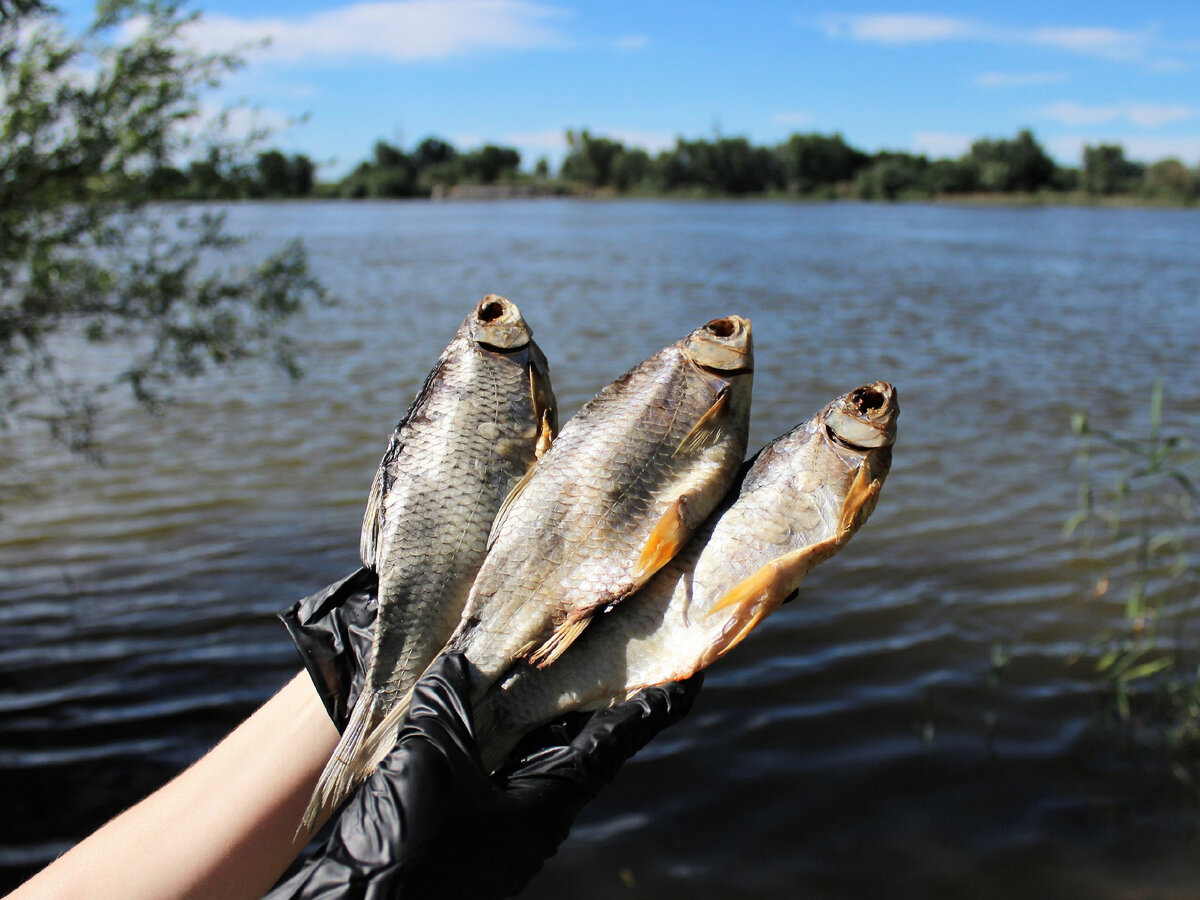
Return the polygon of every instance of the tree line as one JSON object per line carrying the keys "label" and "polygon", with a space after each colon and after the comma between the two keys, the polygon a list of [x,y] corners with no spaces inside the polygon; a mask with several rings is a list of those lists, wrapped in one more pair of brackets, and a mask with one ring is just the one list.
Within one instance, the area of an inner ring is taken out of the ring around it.
{"label": "tree line", "polygon": [[434,192],[463,184],[489,184],[520,180],[520,154],[516,149],[489,144],[463,153],[446,141],[430,136],[409,152],[381,140],[376,143],[370,158],[359,163],[346,177],[334,182],[318,182],[315,177],[316,166],[306,154],[287,155],[275,149],[259,153],[250,162],[226,158],[219,150],[211,150],[207,157],[183,167],[164,166],[151,173],[147,190],[159,200],[267,199],[318,196],[356,199],[430,197]]}
{"label": "tree line", "polygon": [[827,198],[890,199],[978,194],[1081,193],[1094,196],[1124,195],[1192,203],[1200,197],[1200,167],[1190,169],[1177,159],[1164,159],[1148,165],[1128,159],[1119,143],[1085,147],[1081,167],[1058,166],[1029,130],[1022,130],[1012,139],[983,139],[974,141],[967,152],[956,158],[929,159],[926,155],[892,151],[867,153],[848,144],[840,134],[793,134],[784,142],[771,146],[756,146],[741,137],[706,140],[677,139],[675,146],[652,157],[645,150],[585,131],[567,131],[569,151],[560,170],[562,180],[619,193],[667,193],[684,191],[733,195],[788,195]]}
{"label": "tree line", "polygon": [[980,139],[959,157],[930,159],[927,155],[887,150],[869,153],[849,145],[840,134],[798,133],[775,145],[754,145],[743,137],[688,140],[680,137],[672,148],[656,153],[584,130],[566,132],[568,151],[557,173],[552,173],[545,157],[538,160],[532,173],[523,173],[518,149],[490,144],[462,152],[445,139],[429,136],[408,151],[380,140],[369,156],[338,181],[318,182],[315,164],[305,155],[288,156],[274,149],[260,154],[250,163],[221,162],[216,153],[183,169],[164,167],[151,175],[149,193],[160,199],[245,199],[291,197],[397,198],[428,197],[461,185],[536,183],[548,193],[599,192],[650,196],[674,194],[879,199],[948,197],[981,194],[1062,194],[1114,196],[1192,204],[1200,198],[1200,167],[1190,168],[1176,158],[1147,164],[1128,159],[1121,144],[1086,145],[1079,168],[1056,164],[1028,129],[1009,139]]}

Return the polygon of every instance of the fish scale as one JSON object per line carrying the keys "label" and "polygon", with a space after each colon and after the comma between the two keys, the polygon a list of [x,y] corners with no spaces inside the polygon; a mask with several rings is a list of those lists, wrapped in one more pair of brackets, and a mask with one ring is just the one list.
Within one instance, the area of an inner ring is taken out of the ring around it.
{"label": "fish scale", "polygon": [[363,563],[378,572],[379,610],[365,685],[341,740],[320,779],[302,824],[311,830],[322,815],[368,775],[394,743],[396,728],[406,709],[411,688],[457,626],[473,580],[483,560],[492,521],[507,495],[535,461],[539,441],[556,427],[556,411],[545,359],[514,303],[490,294],[469,315],[430,373],[411,407],[394,431],[375,477],[359,541]]}
{"label": "fish scale", "polygon": [[580,633],[592,616],[630,594],[677,551],[688,533],[715,506],[733,481],[745,452],[753,365],[749,321],[734,316],[712,322],[642,363],[597,394],[563,428],[524,486],[497,519],[492,546],[471,590],[464,617],[449,646],[462,651],[474,666],[478,693],[500,675],[517,656],[527,656],[546,666]]}
{"label": "fish scale", "polygon": [[726,653],[795,590],[810,568],[839,551],[872,512],[879,490],[889,469],[899,407],[893,387],[877,381],[840,397],[812,419],[772,442],[758,455],[739,486],[675,558],[635,595],[593,625],[554,665],[542,671],[520,662],[478,703],[475,722],[484,761],[490,770],[502,763],[515,743],[531,729],[572,710],[601,708],[644,687],[690,676]]}

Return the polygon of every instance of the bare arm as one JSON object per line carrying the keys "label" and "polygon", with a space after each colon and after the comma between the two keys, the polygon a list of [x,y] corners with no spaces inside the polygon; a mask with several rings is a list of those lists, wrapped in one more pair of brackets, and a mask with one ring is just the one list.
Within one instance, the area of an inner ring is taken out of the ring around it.
{"label": "bare arm", "polygon": [[108,898],[256,898],[267,891],[307,842],[293,835],[321,770],[339,738],[307,674],[301,672],[205,756],[166,785],[86,838],[10,895],[11,900],[71,897]]}

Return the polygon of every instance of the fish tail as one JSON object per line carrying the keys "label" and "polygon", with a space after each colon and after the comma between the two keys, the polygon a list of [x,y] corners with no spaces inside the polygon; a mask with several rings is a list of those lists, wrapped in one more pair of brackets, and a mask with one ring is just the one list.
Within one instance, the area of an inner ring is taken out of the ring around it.
{"label": "fish tail", "polygon": [[400,727],[408,713],[414,691],[410,688],[387,712],[378,722],[367,729],[362,738],[359,753],[361,776],[359,780],[363,780],[371,774],[395,747]]}
{"label": "fish tail", "polygon": [[365,743],[377,727],[380,699],[377,695],[364,692],[356,703],[340,740],[319,778],[298,830],[311,835],[322,818],[341,804],[358,784],[365,780],[378,764],[378,760],[367,763],[364,754]]}

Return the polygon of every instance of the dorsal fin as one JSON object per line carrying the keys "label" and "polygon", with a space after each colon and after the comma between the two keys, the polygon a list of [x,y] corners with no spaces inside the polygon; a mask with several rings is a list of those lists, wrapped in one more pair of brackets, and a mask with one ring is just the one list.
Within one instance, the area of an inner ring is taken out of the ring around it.
{"label": "dorsal fin", "polygon": [[377,571],[376,564],[382,507],[383,479],[383,468],[381,465],[376,471],[369,494],[360,535],[360,556],[365,567]]}

